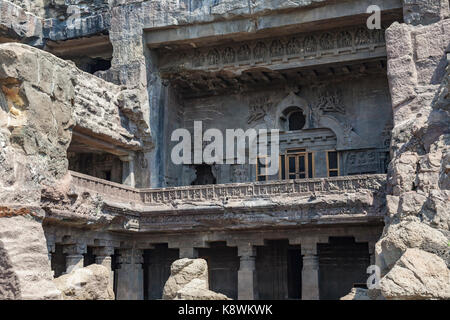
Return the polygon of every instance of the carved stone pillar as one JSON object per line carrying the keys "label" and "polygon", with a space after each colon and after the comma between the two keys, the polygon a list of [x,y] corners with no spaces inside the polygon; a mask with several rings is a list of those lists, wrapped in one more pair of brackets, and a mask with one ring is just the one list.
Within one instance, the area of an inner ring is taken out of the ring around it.
{"label": "carved stone pillar", "polygon": [[195,259],[198,258],[198,251],[196,248],[190,247],[186,247],[188,248],[179,248],[179,255],[180,259],[187,258],[191,259]]}
{"label": "carved stone pillar", "polygon": [[[52,255],[55,251],[56,248],[54,243],[51,243],[47,242],[48,255],[49,265],[50,263],[50,268],[52,268]],[[52,269],[52,271],[53,277],[55,273]]]}
{"label": "carved stone pillar", "polygon": [[48,255],[49,261],[51,265],[52,258],[52,255],[55,251],[55,244],[47,243]]}
{"label": "carved stone pillar", "polygon": [[254,246],[250,245],[244,246],[238,246],[238,254],[240,258],[240,267],[238,273],[238,300],[254,300],[258,299],[257,282],[256,267],[255,263],[256,257],[256,250]]}
{"label": "carved stone pillar", "polygon": [[119,264],[119,269],[116,270],[117,274],[117,285],[116,300],[143,300],[144,288],[143,270],[142,266],[143,260],[143,251],[136,249],[122,249],[120,252],[120,256],[118,260]]}
{"label": "carved stone pillar", "polygon": [[67,254],[66,255],[66,273],[69,273],[79,268],[83,268],[84,260],[83,254],[87,253],[87,248],[86,244],[82,244],[78,243],[79,244],[74,244],[64,245],[63,249],[63,253]]}
{"label": "carved stone pillar", "polygon": [[370,241],[368,244],[370,259],[370,265],[374,265],[376,264],[375,253],[375,249],[376,241]]}
{"label": "carved stone pillar", "polygon": [[317,253],[317,243],[306,243],[301,245],[301,249],[303,257],[302,282],[302,300],[319,300],[319,265]]}
{"label": "carved stone pillar", "polygon": [[113,288],[114,272],[112,269],[112,257],[111,257],[114,253],[114,247],[97,247],[93,249],[93,253],[95,256],[95,263],[101,265],[102,265],[107,268],[110,272],[110,287]]}
{"label": "carved stone pillar", "polygon": [[134,164],[134,155],[130,154],[130,155],[122,157],[119,159],[123,162],[122,177],[122,183],[125,185],[132,186],[130,187],[135,187],[135,179]]}

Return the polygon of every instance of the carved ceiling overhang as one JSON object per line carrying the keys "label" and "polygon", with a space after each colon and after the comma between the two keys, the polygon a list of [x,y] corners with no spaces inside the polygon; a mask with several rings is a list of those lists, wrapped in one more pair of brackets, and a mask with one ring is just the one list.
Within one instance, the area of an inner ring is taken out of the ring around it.
{"label": "carved ceiling overhang", "polygon": [[196,70],[211,71],[228,70],[236,72],[255,67],[264,67],[275,70],[292,68],[292,64],[305,66],[317,64],[321,64],[320,60],[333,61],[332,57],[337,58],[362,52],[385,53],[384,29],[378,30],[370,30],[365,26],[299,34],[283,37],[262,39],[250,41],[231,43],[213,47],[194,48],[189,50],[159,50],[160,68],[162,73],[172,73],[178,70]]}
{"label": "carved ceiling overhang", "polygon": [[261,67],[256,67],[243,71],[239,74],[224,70],[215,72],[199,71],[194,72],[190,71],[185,71],[175,74],[165,75],[165,81],[169,84],[184,98],[195,98],[216,95],[240,93],[248,91],[255,91],[267,89],[295,90],[300,86],[320,86],[324,84],[328,84],[352,80],[373,75],[386,75],[386,57],[360,61],[345,62],[329,64],[303,68],[300,67],[287,70],[273,70]]}
{"label": "carved ceiling overhang", "polygon": [[[283,37],[271,38],[242,42],[236,42],[214,46],[198,48],[187,50],[158,50],[161,77],[167,80],[185,96],[219,94],[229,90],[246,90],[252,87],[267,84],[271,86],[279,82],[305,82],[310,83],[312,78],[336,76],[340,74],[347,75],[354,72],[368,71],[374,66],[367,62],[386,60],[386,52],[384,34],[385,30],[370,30],[365,26],[299,34]],[[382,69],[386,66],[381,63],[374,67]]]}

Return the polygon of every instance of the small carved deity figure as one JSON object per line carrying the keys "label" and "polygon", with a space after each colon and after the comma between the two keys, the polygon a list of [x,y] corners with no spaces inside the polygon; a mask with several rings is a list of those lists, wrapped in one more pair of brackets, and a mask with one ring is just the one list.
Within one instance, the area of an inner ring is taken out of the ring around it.
{"label": "small carved deity figure", "polygon": [[265,59],[267,53],[267,49],[265,44],[262,42],[258,42],[254,49],[254,58],[258,60],[262,60]]}
{"label": "small carved deity figure", "polygon": [[305,52],[310,53],[314,53],[317,49],[317,42],[314,36],[309,36],[304,39],[304,46]]}
{"label": "small carved deity figure", "polygon": [[211,65],[215,65],[219,64],[220,57],[218,51],[216,49],[212,49],[214,50],[209,51],[208,56],[208,64]]}
{"label": "small carved deity figure", "polygon": [[235,59],[235,52],[233,48],[229,47],[225,49],[223,53],[223,62],[226,64],[230,63],[234,63]]}
{"label": "small carved deity figure", "polygon": [[249,116],[246,123],[250,124],[264,118],[266,116],[268,108],[271,106],[271,101],[270,103],[269,98],[264,97],[264,98],[255,99],[255,100],[250,102],[249,111]]}
{"label": "small carved deity figure", "polygon": [[296,38],[292,38],[288,43],[286,48],[288,56],[289,55],[293,55],[300,54],[302,49],[302,47],[300,41]]}
{"label": "small carved deity figure", "polygon": [[361,28],[356,31],[355,40],[355,44],[359,46],[360,45],[366,45],[370,43],[371,42],[371,38],[369,33],[367,29],[363,28]]}
{"label": "small carved deity figure", "polygon": [[249,46],[246,43],[239,48],[237,52],[237,56],[239,61],[246,61],[251,59],[251,54]]}
{"label": "small carved deity figure", "polygon": [[340,33],[339,34],[337,38],[337,43],[339,48],[352,47],[352,36],[348,31],[344,31]]}
{"label": "small carved deity figure", "polygon": [[317,104],[316,103],[316,108],[318,108],[324,112],[335,112],[343,114],[345,114],[345,108],[342,102],[342,93],[338,90],[336,90],[332,91],[328,90],[319,94],[319,98]]}
{"label": "small carved deity figure", "polygon": [[333,49],[335,45],[334,44],[334,38],[332,34],[330,33],[325,33],[321,36],[320,41],[320,47],[322,50],[326,50]]}
{"label": "small carved deity figure", "polygon": [[274,57],[279,57],[284,55],[284,47],[280,40],[274,40],[272,43],[270,51],[271,51],[271,56]]}

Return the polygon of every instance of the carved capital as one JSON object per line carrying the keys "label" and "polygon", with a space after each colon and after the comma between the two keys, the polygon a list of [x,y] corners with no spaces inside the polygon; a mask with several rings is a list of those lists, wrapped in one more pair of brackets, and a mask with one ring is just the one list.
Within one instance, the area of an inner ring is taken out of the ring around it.
{"label": "carved capital", "polygon": [[76,244],[64,245],[63,249],[63,253],[69,255],[82,255],[86,253],[87,251],[87,246],[86,244],[78,243]]}
{"label": "carved capital", "polygon": [[112,256],[114,253],[114,247],[110,246],[105,246],[107,247],[99,247],[93,248],[93,254],[96,256]]}
{"label": "carved capital", "polygon": [[246,259],[250,259],[250,257],[256,257],[256,248],[253,244],[249,243],[240,243],[242,244],[238,244],[238,256],[241,257],[241,262],[243,258]]}
{"label": "carved capital", "polygon": [[119,264],[142,264],[143,262],[143,250],[137,249],[123,249],[119,251],[120,255],[118,259]]}
{"label": "carved capital", "polygon": [[304,257],[309,257],[318,255],[317,254],[317,243],[315,242],[302,242],[301,245],[301,252]]}

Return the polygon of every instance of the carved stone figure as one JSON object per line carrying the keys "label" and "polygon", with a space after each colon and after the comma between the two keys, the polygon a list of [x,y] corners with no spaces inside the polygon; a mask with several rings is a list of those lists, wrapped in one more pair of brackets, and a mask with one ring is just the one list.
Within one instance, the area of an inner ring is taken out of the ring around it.
{"label": "carved stone figure", "polygon": [[266,116],[267,112],[267,111],[272,105],[272,103],[268,97],[261,97],[263,98],[258,98],[251,101],[249,105],[249,113],[250,113],[247,120],[247,123],[250,124],[257,121],[262,119]]}

